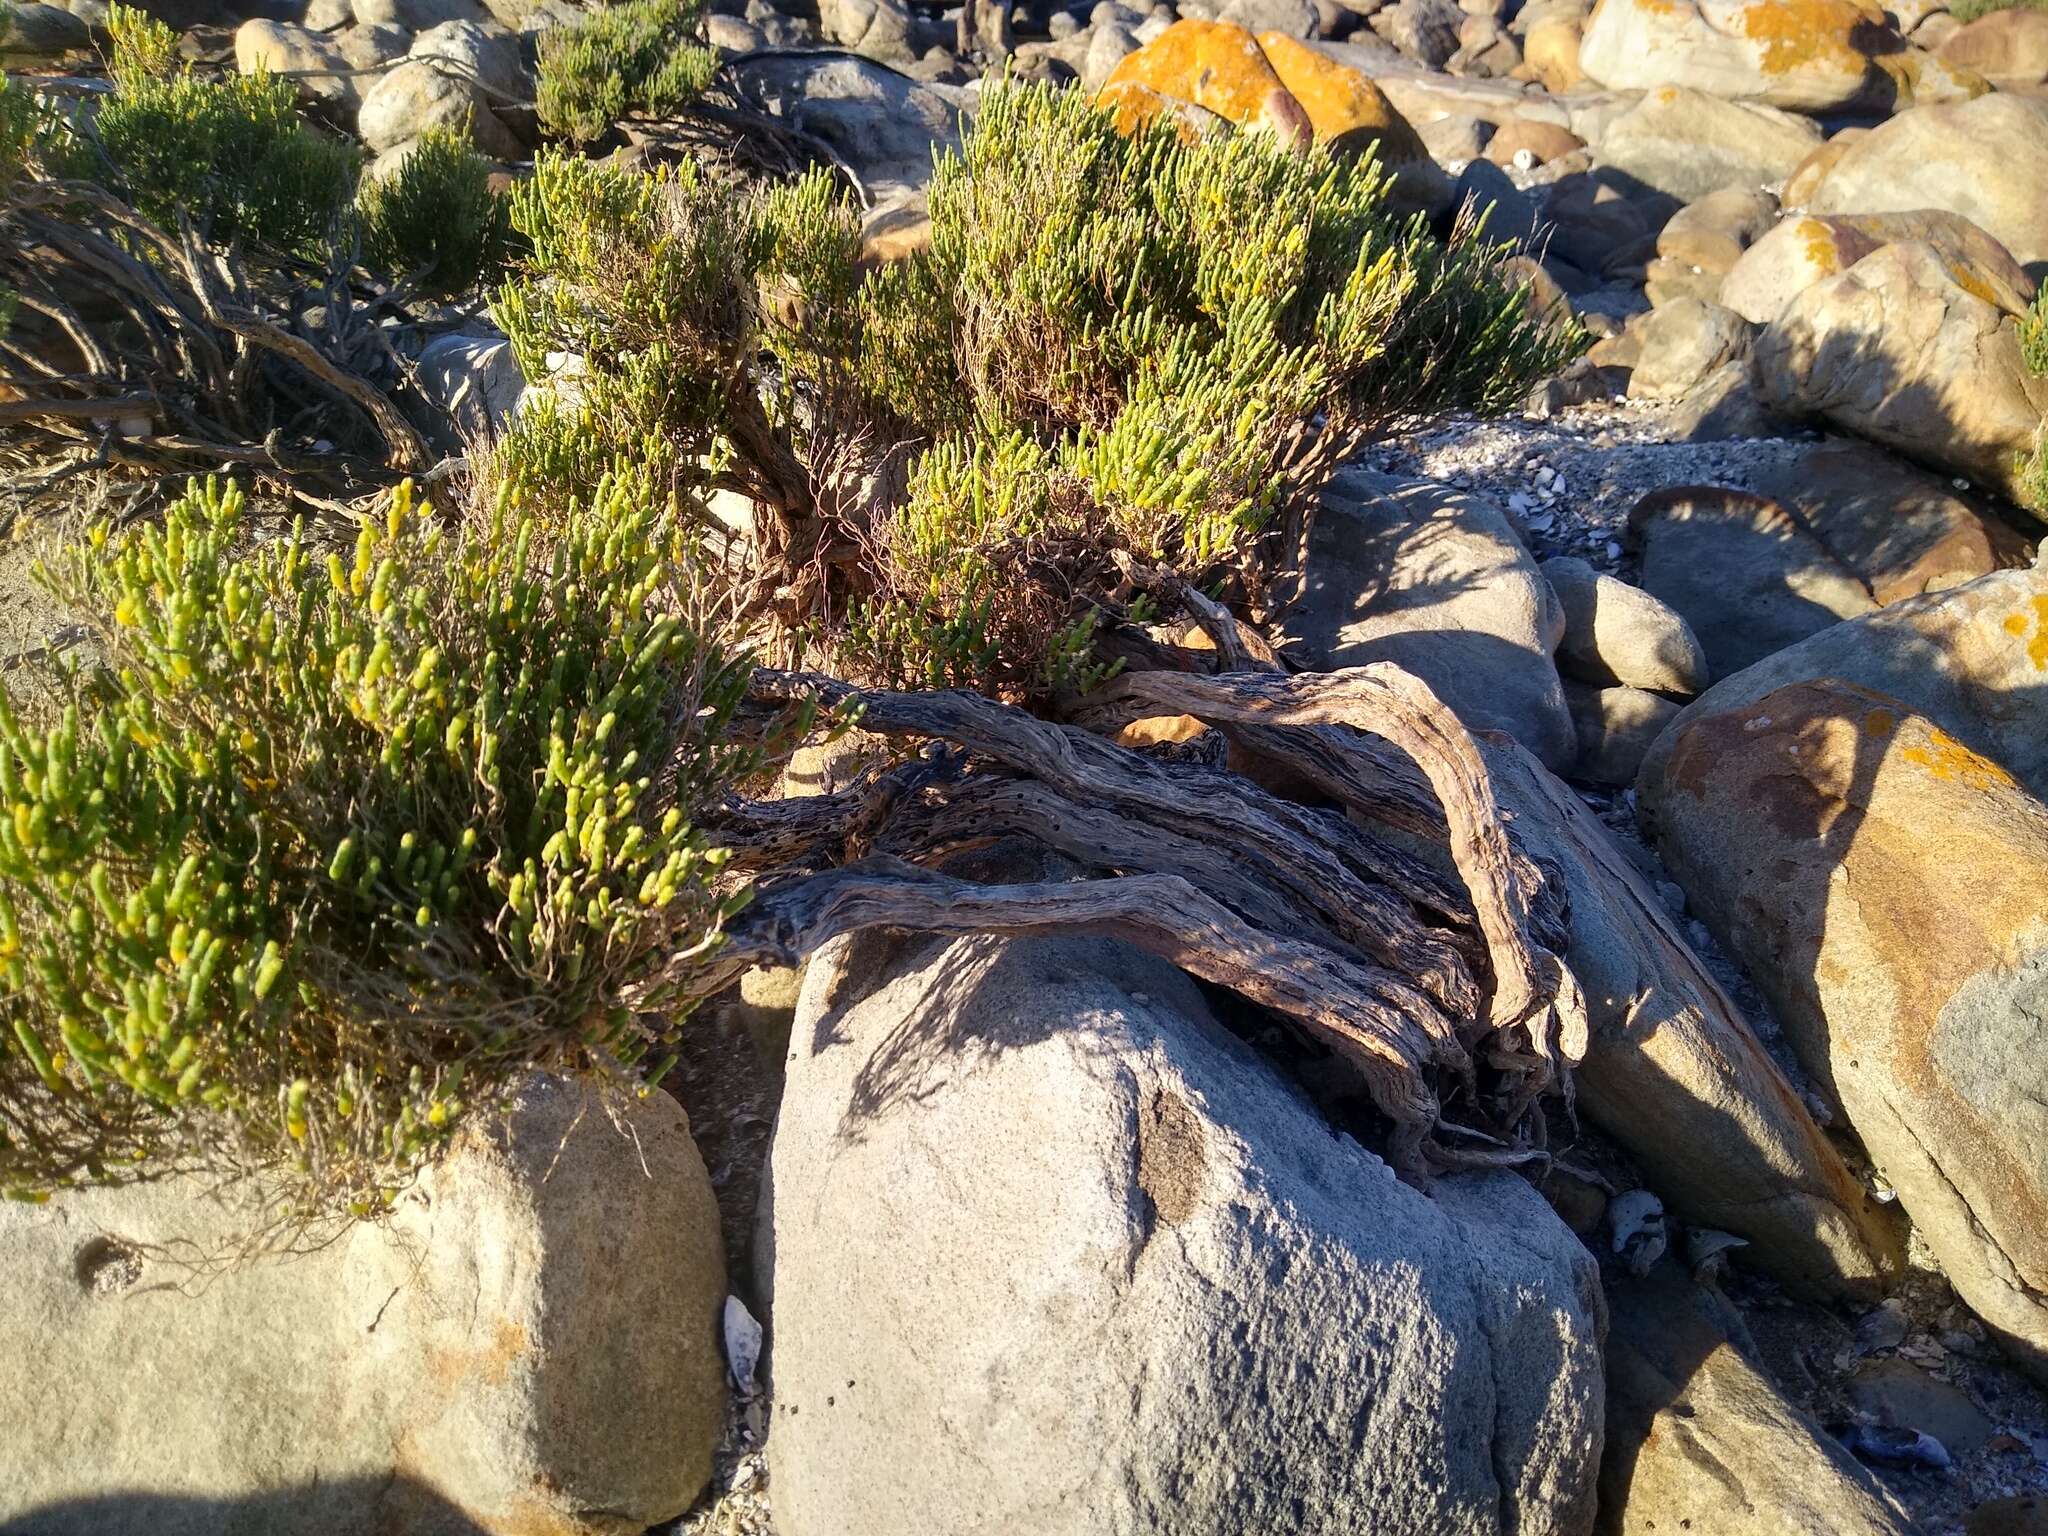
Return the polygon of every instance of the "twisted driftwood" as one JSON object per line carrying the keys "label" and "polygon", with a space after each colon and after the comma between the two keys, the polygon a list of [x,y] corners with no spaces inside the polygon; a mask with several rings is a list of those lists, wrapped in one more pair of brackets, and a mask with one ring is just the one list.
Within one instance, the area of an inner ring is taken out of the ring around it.
{"label": "twisted driftwood", "polygon": [[[1474,741],[1419,680],[1387,664],[1324,675],[1142,673],[1119,679],[1089,699],[1087,719],[1106,730],[1141,717],[1174,713],[1253,732],[1296,767],[1306,756],[1338,809],[1303,806],[1187,754],[1138,752],[1074,724],[1055,724],[974,694],[866,692],[817,676],[761,672],[753,692],[764,705],[813,694],[875,733],[933,742],[922,755],[832,796],[725,806],[706,826],[741,871],[781,871],[729,927],[722,950],[671,977],[708,996],[754,965],[794,965],[833,937],[873,926],[948,934],[1099,934],[1117,937],[1286,1017],[1351,1067],[1391,1127],[1389,1159],[1417,1180],[1435,1168],[1526,1160],[1542,1155],[1544,1094],[1568,1091],[1570,1066],[1584,1053],[1587,1011],[1561,951],[1564,916],[1556,884],[1512,844]],[[986,886],[929,868],[949,855],[1020,834],[1080,865],[1088,879]],[[1420,822],[1455,879],[1395,840]]]}

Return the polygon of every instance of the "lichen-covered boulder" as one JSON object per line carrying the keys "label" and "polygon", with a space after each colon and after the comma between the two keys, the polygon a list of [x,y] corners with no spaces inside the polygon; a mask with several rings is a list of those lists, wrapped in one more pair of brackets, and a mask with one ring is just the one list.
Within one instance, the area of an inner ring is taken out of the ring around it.
{"label": "lichen-covered boulder", "polygon": [[1963,216],[1988,233],[2038,278],[2048,260],[2048,201],[2040,190],[2048,184],[2048,101],[2001,91],[1972,101],[1923,107],[1893,117],[1850,143],[1807,202],[1808,211],[1821,214],[1873,214],[1939,209]]}
{"label": "lichen-covered boulder", "polygon": [[1782,221],[1741,255],[1721,281],[1720,304],[1756,324],[1769,324],[1794,299],[1821,280],[1837,276],[1888,243],[1919,240],[1935,250],[1958,285],[2013,315],[2024,312],[2035,294],[2036,282],[1996,240],[1962,215],[1931,209],[1900,213],[1822,215],[1809,213]]}
{"label": "lichen-covered boulder", "polygon": [[[1710,928],[1750,968],[1810,1074],[1842,1109],[1961,1296],[2031,1372],[2048,1380],[2048,855],[2048,810],[2005,769],[1895,698],[1834,679],[1793,684],[1736,707],[1697,714],[1681,724],[1643,803],[1667,862]],[[2030,701],[2036,727],[2048,721],[2048,694]]]}
{"label": "lichen-covered boulder", "polygon": [[1644,89],[1680,84],[1726,100],[1755,102],[1810,112],[1902,106],[1984,91],[1983,80],[1951,68],[1907,43],[1875,0],[1599,0],[1586,25],[1578,59],[1586,75],[1611,89]]}

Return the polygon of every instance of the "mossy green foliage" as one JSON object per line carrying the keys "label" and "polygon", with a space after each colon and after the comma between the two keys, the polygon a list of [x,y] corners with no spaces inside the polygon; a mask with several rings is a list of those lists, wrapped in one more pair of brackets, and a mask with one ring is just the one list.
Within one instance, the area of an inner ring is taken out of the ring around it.
{"label": "mossy green foliage", "polygon": [[[1568,357],[1578,338],[1531,322],[1524,296],[1498,274],[1498,253],[1466,236],[1447,246],[1386,212],[1386,177],[1370,160],[1295,154],[1251,133],[1186,142],[1164,124],[1125,138],[1080,92],[998,87],[988,92],[960,154],[942,159],[930,188],[930,251],[874,270],[862,265],[858,212],[822,172],[750,199],[684,171],[656,180],[545,156],[513,211],[535,254],[499,309],[530,370],[554,352],[580,356],[579,402],[540,411],[518,430],[504,458],[513,479],[563,494],[618,460],[661,463],[685,502],[716,483],[787,493],[786,453],[814,480],[900,444],[915,446],[894,495],[857,534],[866,559],[839,608],[835,661],[892,682],[1027,690],[1086,680],[1091,595],[1113,580],[1112,556],[1125,551],[1207,582],[1242,567],[1279,504],[1313,489],[1300,472],[1305,446],[1319,431],[1340,439],[1405,410],[1502,406]],[[777,452],[763,452],[762,410]]]}
{"label": "mossy green foliage", "polygon": [[395,172],[376,180],[365,178],[356,195],[364,258],[374,270],[396,277],[414,277],[427,292],[450,298],[499,279],[506,259],[509,224],[507,201],[490,187],[491,165],[454,129],[443,126],[425,130]]}
{"label": "mossy green foliage", "polygon": [[290,254],[317,255],[348,206],[358,163],[353,146],[310,127],[299,118],[292,83],[265,75],[217,77],[199,74],[177,59],[175,36],[168,27],[139,11],[115,4],[110,12],[112,90],[94,116],[90,146],[80,144],[69,173],[116,187],[150,220],[174,231],[182,215],[214,241],[252,240]]}
{"label": "mossy green foliage", "polygon": [[80,1173],[116,1173],[128,1160],[187,1149],[228,1165],[296,1169],[317,1193],[369,1200],[456,1121],[531,1066],[625,1072],[676,1025],[659,972],[672,956],[704,952],[739,901],[690,823],[691,808],[762,765],[764,747],[735,745],[726,728],[750,669],[700,632],[687,539],[642,486],[615,478],[545,528],[506,504],[452,531],[400,492],[348,551],[321,548],[301,529],[261,539],[232,488],[198,485],[156,526],[97,530],[45,574],[63,600],[92,617],[104,664],[56,684],[55,702],[14,695],[0,711],[0,979],[8,1028],[0,1043],[0,1188],[33,1195]]}
{"label": "mossy green foliage", "polygon": [[2048,0],[1953,0],[1948,9],[1958,21],[1969,23],[1995,11],[2008,10],[2048,10]]}
{"label": "mossy green foliage", "polygon": [[[2038,513],[2048,513],[2048,422],[2044,422],[2037,432],[2033,447],[2019,465],[2017,497],[2021,504]],[[2019,338],[2023,362],[2029,371],[2039,376],[2048,376],[2048,290],[2044,290],[2034,301],[2019,323]]]}
{"label": "mossy green foliage", "polygon": [[700,39],[701,8],[697,0],[623,0],[594,11],[576,24],[547,31],[541,40],[536,108],[541,125],[550,132],[582,144],[599,138],[628,113],[664,114],[686,106],[705,91],[718,70],[718,54]]}

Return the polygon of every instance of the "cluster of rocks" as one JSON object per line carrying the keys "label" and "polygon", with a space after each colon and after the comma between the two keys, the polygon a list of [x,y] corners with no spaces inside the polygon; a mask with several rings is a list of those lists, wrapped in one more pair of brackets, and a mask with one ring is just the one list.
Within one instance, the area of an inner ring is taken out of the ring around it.
{"label": "cluster of rocks", "polygon": [[[1165,114],[1378,154],[1400,203],[1448,226],[1467,207],[1518,248],[1534,304],[1569,308],[1598,341],[1527,404],[1558,461],[1440,471],[1441,422],[1420,424],[1332,483],[1278,639],[1324,670],[1391,660],[1419,675],[1479,734],[1514,835],[1569,888],[1570,956],[1594,1023],[1557,1169],[1406,1185],[1247,1029],[1180,973],[1105,941],[845,940],[796,978],[755,978],[730,1052],[760,1068],[743,1135],[700,1115],[711,1172],[666,1098],[621,1128],[545,1083],[499,1139],[473,1138],[385,1227],[209,1278],[182,1257],[247,1221],[175,1185],[0,1212],[16,1357],[51,1361],[6,1402],[35,1472],[0,1498],[10,1530],[350,1529],[627,1531],[676,1516],[712,1479],[734,1502],[696,1528],[765,1530],[759,1474],[782,1536],[974,1530],[1536,1532],[2025,1536],[2048,1506],[2048,1269],[2048,569],[2012,496],[2048,403],[2022,342],[2048,242],[2048,13],[2013,9],[1967,22],[1919,0],[1124,0],[961,16],[896,0],[719,0],[706,26],[748,100],[822,142],[861,176],[875,255],[914,248],[932,148],[955,142],[989,63],[1091,92],[1129,121]],[[428,125],[452,123],[507,163],[531,153],[536,36],[573,13],[556,0],[310,0],[301,11],[231,19],[236,62],[283,72],[390,167]],[[459,334],[430,344],[417,381],[473,434],[515,409],[524,385],[501,338]],[[102,19],[79,1],[21,7],[30,37],[75,43]],[[112,1358],[174,1391],[170,1399],[80,1391]],[[189,1448],[218,1401],[261,1406],[236,1435]]]}

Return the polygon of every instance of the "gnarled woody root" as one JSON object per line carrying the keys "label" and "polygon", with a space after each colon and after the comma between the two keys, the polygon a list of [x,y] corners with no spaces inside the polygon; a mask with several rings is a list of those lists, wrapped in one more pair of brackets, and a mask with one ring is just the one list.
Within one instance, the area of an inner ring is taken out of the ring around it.
{"label": "gnarled woody root", "polygon": [[[1096,934],[1117,937],[1287,1017],[1356,1070],[1376,1107],[1394,1123],[1390,1159],[1413,1178],[1435,1167],[1526,1159],[1542,1144],[1541,1095],[1568,1089],[1568,1068],[1584,1051],[1587,1015],[1575,981],[1561,959],[1562,905],[1540,868],[1512,846],[1473,740],[1420,680],[1385,664],[1325,675],[1143,673],[1120,679],[1091,700],[1090,719],[1109,728],[1145,715],[1178,714],[1260,732],[1263,751],[1313,761],[1310,777],[1354,816],[1284,800],[1240,776],[1197,760],[1132,751],[1078,726],[1054,724],[974,694],[865,692],[816,676],[761,672],[754,693],[766,703],[807,694],[859,712],[863,729],[946,744],[835,796],[726,807],[706,824],[740,869],[804,870],[764,885],[710,964],[672,978],[707,996],[755,964],[795,964],[834,936],[873,926],[950,934]],[[1015,885],[978,885],[924,867],[954,853],[1019,834],[1059,853],[1097,878]],[[1418,819],[1413,793],[1388,794],[1388,743],[1414,761],[1442,817],[1431,822],[1459,882],[1372,830],[1377,806],[1405,830]],[[1471,1136],[1455,1148],[1442,1141],[1448,1098]]]}

